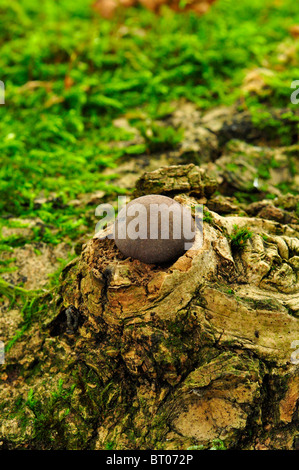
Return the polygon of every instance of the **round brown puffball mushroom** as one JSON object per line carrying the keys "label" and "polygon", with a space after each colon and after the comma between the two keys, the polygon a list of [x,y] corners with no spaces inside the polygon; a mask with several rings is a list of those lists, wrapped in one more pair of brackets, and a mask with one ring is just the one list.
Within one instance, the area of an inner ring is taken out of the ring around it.
{"label": "round brown puffball mushroom", "polygon": [[145,263],[152,264],[159,264],[169,262],[181,256],[185,251],[191,247],[195,237],[195,225],[189,208],[183,206],[169,197],[158,195],[146,195],[133,200],[121,209],[114,225],[114,230],[115,243],[123,255],[137,259]]}

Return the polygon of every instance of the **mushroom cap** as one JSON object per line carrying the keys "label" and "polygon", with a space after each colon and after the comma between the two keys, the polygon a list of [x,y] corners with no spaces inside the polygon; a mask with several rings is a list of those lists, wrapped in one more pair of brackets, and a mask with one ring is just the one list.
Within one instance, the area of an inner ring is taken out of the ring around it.
{"label": "mushroom cap", "polygon": [[156,264],[165,263],[178,258],[188,249],[195,239],[195,224],[189,208],[182,205],[170,198],[162,195],[147,195],[135,199],[128,203],[119,213],[114,226],[115,241],[116,245],[123,255],[137,259],[145,263],[152,264]]}

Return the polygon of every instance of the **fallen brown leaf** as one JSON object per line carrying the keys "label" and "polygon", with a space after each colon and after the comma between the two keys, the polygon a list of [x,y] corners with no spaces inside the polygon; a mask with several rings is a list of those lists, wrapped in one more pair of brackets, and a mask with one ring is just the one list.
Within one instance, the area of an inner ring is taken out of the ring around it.
{"label": "fallen brown leaf", "polygon": [[296,39],[299,38],[299,24],[295,24],[290,27],[289,31],[291,35],[292,36]]}
{"label": "fallen brown leaf", "polygon": [[103,17],[108,19],[112,18],[115,13],[117,9],[130,7],[139,4],[143,5],[146,8],[157,13],[159,13],[162,5],[168,5],[172,9],[178,12],[190,11],[194,11],[195,13],[200,15],[206,13],[212,3],[213,3],[217,0],[192,0],[186,1],[186,6],[181,6],[181,0],[97,0],[93,3],[92,8]]}

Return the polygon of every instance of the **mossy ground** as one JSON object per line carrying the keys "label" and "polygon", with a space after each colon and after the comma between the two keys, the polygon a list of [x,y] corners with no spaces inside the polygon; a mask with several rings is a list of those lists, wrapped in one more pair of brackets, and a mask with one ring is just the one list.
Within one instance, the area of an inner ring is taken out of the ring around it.
{"label": "mossy ground", "polygon": [[[293,113],[298,108],[290,102],[291,83],[299,77],[298,57],[299,41],[289,32],[292,25],[299,23],[299,10],[293,0],[277,1],[271,0],[217,1],[206,15],[199,17],[192,13],[176,13],[164,7],[159,17],[141,7],[120,11],[113,20],[105,20],[95,14],[86,0],[45,1],[25,0],[21,3],[0,4],[1,30],[0,78],[6,85],[6,104],[0,107],[0,228],[27,229],[29,219],[38,221],[31,230],[0,235],[0,251],[11,253],[11,259],[0,259],[0,274],[15,271],[14,250],[31,243],[38,254],[42,242],[53,247],[67,241],[69,248],[69,259],[74,256],[76,244],[93,233],[96,222],[94,205],[83,204],[84,196],[101,190],[103,200],[112,200],[125,191],[117,185],[118,160],[123,157],[145,154],[152,159],[155,152],[174,149],[184,137],[183,130],[160,124],[184,100],[191,101],[203,111],[222,105],[230,105],[237,102],[239,111],[249,111],[254,125],[266,131],[281,145],[296,145],[293,129],[298,127],[298,117]],[[84,448],[84,438],[80,435],[72,438],[67,416],[78,413],[78,403],[72,382],[87,384],[86,409],[80,409],[78,429],[88,432],[88,423],[98,417],[98,412],[93,413],[93,407],[109,408],[121,394],[113,389],[116,383],[108,382],[99,398],[93,388],[100,386],[96,373],[82,368],[80,380],[76,378],[65,384],[59,379],[53,384],[48,402],[40,403],[31,387],[26,400],[20,400],[8,411],[12,419],[26,416],[32,426],[32,439],[39,441],[41,448],[50,448],[59,436],[60,446]],[[9,299],[11,305],[18,304],[22,310],[23,322],[7,346],[8,351],[35,320],[45,316],[53,288],[67,259],[61,259],[61,267],[54,272],[43,292],[25,289],[21,280],[15,286],[4,281],[0,283],[0,297]],[[249,75],[254,69],[258,86],[252,88],[244,86]],[[274,119],[271,109],[287,108],[283,120]],[[256,195],[240,191],[239,199],[248,203]],[[258,170],[261,178],[268,179],[269,171],[261,165]],[[206,222],[212,222],[212,215],[205,211]],[[114,443],[109,440],[105,446],[113,449]],[[236,240],[238,246],[244,237],[242,233]],[[126,119],[127,125],[119,124],[120,119]],[[289,192],[289,187],[281,187],[282,192]],[[103,171],[111,167],[109,176]],[[299,150],[294,147],[295,158]],[[91,443],[94,436],[87,436]]]}
{"label": "mossy ground", "polygon": [[[215,3],[207,14],[201,17],[191,14],[177,14],[164,7],[159,17],[142,8],[122,10],[113,20],[105,20],[96,15],[85,0],[74,2],[67,0],[57,3],[48,0],[41,5],[37,0],[26,0],[20,4],[0,5],[1,21],[1,37],[0,78],[6,84],[6,105],[0,107],[1,128],[0,133],[1,165],[0,204],[3,224],[12,226],[20,221],[9,221],[13,217],[21,218],[38,217],[42,222],[29,239],[21,236],[1,237],[1,248],[21,246],[28,242],[39,241],[54,244],[67,240],[71,243],[81,235],[94,229],[94,217],[89,207],[71,205],[70,201],[83,194],[100,190],[115,197],[120,190],[114,182],[113,175],[108,179],[102,175],[102,170],[109,165],[117,170],[117,159],[126,154],[150,152],[158,148],[173,147],[183,136],[172,128],[158,126],[156,120],[168,115],[175,101],[183,99],[195,102],[202,110],[240,100],[240,109],[249,109],[257,125],[273,126],[273,130],[288,139],[288,128],[269,116],[268,107],[297,107],[290,102],[291,84],[299,75],[298,58],[298,42],[289,32],[290,27],[299,22],[299,13],[295,3],[290,0],[282,2],[246,0],[239,4],[233,1],[221,0]],[[266,82],[259,93],[242,89],[243,78],[254,68],[261,68],[259,80]],[[132,129],[118,127],[114,120],[125,115]],[[144,139],[143,143],[135,145],[132,130],[136,129]],[[41,205],[35,201],[40,198],[45,198]],[[126,141],[126,146],[121,147],[118,143]]]}

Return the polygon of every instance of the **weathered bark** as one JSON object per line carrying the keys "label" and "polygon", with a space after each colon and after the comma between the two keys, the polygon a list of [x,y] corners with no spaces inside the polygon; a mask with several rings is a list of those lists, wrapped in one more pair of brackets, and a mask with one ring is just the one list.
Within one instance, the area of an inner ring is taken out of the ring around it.
{"label": "weathered bark", "polygon": [[[292,449],[298,446],[298,411],[299,377],[292,342],[299,340],[299,248],[297,219],[287,226],[278,222],[271,211],[261,216],[258,211],[274,205],[251,206],[251,210],[256,216],[246,214],[227,197],[213,195],[217,185],[215,177],[193,165],[166,168],[145,174],[137,184],[135,194],[158,193],[169,195],[182,204],[203,203],[212,209],[205,215],[203,247],[187,253],[168,266],[148,265],[132,259],[125,259],[117,249],[113,240],[93,238],[84,246],[81,256],[66,267],[61,277],[61,285],[46,314],[35,318],[30,330],[23,335],[9,353],[6,384],[2,389],[3,417],[1,433],[2,448],[132,449],[180,449],[219,446],[241,449]],[[232,242],[235,226],[250,228],[253,237],[238,246]]]}

